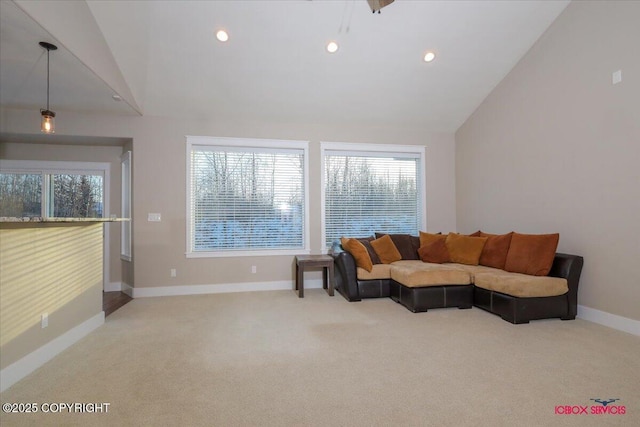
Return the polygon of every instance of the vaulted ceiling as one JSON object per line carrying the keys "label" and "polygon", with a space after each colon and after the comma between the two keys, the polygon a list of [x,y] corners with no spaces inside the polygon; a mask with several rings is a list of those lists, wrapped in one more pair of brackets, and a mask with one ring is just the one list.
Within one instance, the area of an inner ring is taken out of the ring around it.
{"label": "vaulted ceiling", "polygon": [[[288,122],[373,124],[391,122],[397,125],[420,127],[449,132],[455,131],[519,60],[569,3],[565,1],[425,1],[397,0],[374,15],[365,0],[215,1],[1,1],[0,6],[0,102],[3,106],[39,110],[46,101],[46,52],[37,43],[42,40],[58,44],[60,49],[51,53],[51,108],[56,111],[88,111],[102,113],[199,118],[227,117]],[[220,43],[214,35],[221,28],[229,33],[229,41]],[[331,55],[325,48],[330,40],[338,42],[339,50]],[[424,54],[431,49],[437,58],[429,63],[423,61]],[[113,101],[112,95],[119,95],[124,101]]]}

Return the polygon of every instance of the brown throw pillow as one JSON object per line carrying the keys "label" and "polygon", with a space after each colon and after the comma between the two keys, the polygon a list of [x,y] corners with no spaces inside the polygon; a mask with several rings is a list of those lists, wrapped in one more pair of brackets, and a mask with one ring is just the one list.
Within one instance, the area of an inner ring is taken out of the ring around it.
{"label": "brown throw pillow", "polygon": [[374,249],[383,264],[389,264],[393,262],[401,260],[402,256],[394,244],[390,236],[389,235],[385,235],[375,240],[371,241],[371,245]]}
{"label": "brown throw pillow", "polygon": [[[420,242],[416,242],[414,236],[407,234],[389,234],[394,244],[401,256],[403,260],[417,260],[419,259],[417,251],[419,246],[415,244]],[[380,233],[376,233],[376,237],[379,238],[386,234]]]}
{"label": "brown throw pillow", "polygon": [[434,234],[420,231],[419,234],[420,247],[422,247],[436,240],[445,240],[447,236],[440,233]]}
{"label": "brown throw pillow", "polygon": [[505,268],[506,261],[513,234],[512,232],[502,235],[489,234],[479,231],[479,237],[488,237],[487,241],[482,251],[479,261],[480,265],[501,269]]}
{"label": "brown throw pillow", "polygon": [[352,238],[348,238],[342,237],[341,240],[342,247],[354,257],[357,266],[362,268],[371,273],[373,267],[372,262],[366,249],[364,245],[356,239]]}
{"label": "brown throw pillow", "polygon": [[559,234],[541,234],[537,235],[527,234],[513,233],[513,235],[506,260],[505,271],[514,272],[538,276],[547,276],[552,266],[559,240]]}
{"label": "brown throw pillow", "polygon": [[424,262],[441,264],[442,263],[450,262],[450,255],[445,242],[446,239],[437,239],[432,242],[420,247],[418,250],[421,260]]}
{"label": "brown throw pillow", "polygon": [[378,256],[373,248],[370,244],[370,242],[375,239],[373,237],[369,237],[367,238],[357,238],[358,241],[364,245],[367,250],[372,263],[373,264],[381,264],[381,262]]}
{"label": "brown throw pillow", "polygon": [[449,233],[445,242],[451,258],[451,262],[472,265],[478,265],[480,256],[488,237],[474,237],[462,235],[455,233]]}

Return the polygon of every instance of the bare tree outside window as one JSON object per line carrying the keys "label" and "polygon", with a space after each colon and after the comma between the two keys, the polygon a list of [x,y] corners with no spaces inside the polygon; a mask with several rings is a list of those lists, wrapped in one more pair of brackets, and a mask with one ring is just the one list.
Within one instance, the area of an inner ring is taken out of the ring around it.
{"label": "bare tree outside window", "polygon": [[53,187],[53,217],[94,218],[103,217],[103,181],[102,176],[69,174],[57,174],[51,176]]}
{"label": "bare tree outside window", "polygon": [[30,217],[41,216],[42,212],[41,208],[42,190],[42,174],[16,173],[0,173],[0,216],[5,217]]}

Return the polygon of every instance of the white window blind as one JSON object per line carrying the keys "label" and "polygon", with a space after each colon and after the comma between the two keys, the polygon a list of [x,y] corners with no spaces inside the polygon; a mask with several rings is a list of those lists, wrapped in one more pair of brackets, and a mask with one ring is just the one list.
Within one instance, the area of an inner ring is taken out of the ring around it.
{"label": "white window blind", "polygon": [[122,218],[129,218],[131,221],[125,221],[121,223],[121,258],[128,261],[132,261],[132,223],[131,190],[132,179],[131,171],[132,151],[127,151],[121,156],[121,214]]}
{"label": "white window blind", "polygon": [[371,236],[376,232],[417,234],[423,222],[422,215],[424,192],[421,179],[421,157],[419,153],[351,152],[324,150],[324,188],[325,242],[328,247],[341,236],[360,237]]}
{"label": "white window blind", "polygon": [[189,253],[232,251],[283,250],[301,250],[305,248],[305,149],[290,148],[211,145],[193,145],[190,150],[189,239]]}

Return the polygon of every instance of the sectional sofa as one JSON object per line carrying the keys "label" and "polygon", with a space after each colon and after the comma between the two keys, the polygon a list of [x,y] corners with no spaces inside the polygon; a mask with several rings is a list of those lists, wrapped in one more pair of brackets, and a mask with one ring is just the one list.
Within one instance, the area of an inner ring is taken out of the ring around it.
{"label": "sectional sofa", "polygon": [[[568,320],[576,318],[578,286],[583,263],[582,256],[555,253],[559,235],[527,235],[516,233],[501,235],[486,234],[480,231],[468,236],[455,234],[437,235],[420,232],[420,236],[376,234],[376,237],[347,239],[334,243],[330,252],[335,261],[335,286],[339,293],[349,301],[359,301],[363,299],[389,297],[414,312],[422,312],[433,308],[456,307],[463,309],[475,306],[497,315],[514,324],[527,323],[531,320],[554,318]],[[388,248],[397,250],[389,257]]]}

